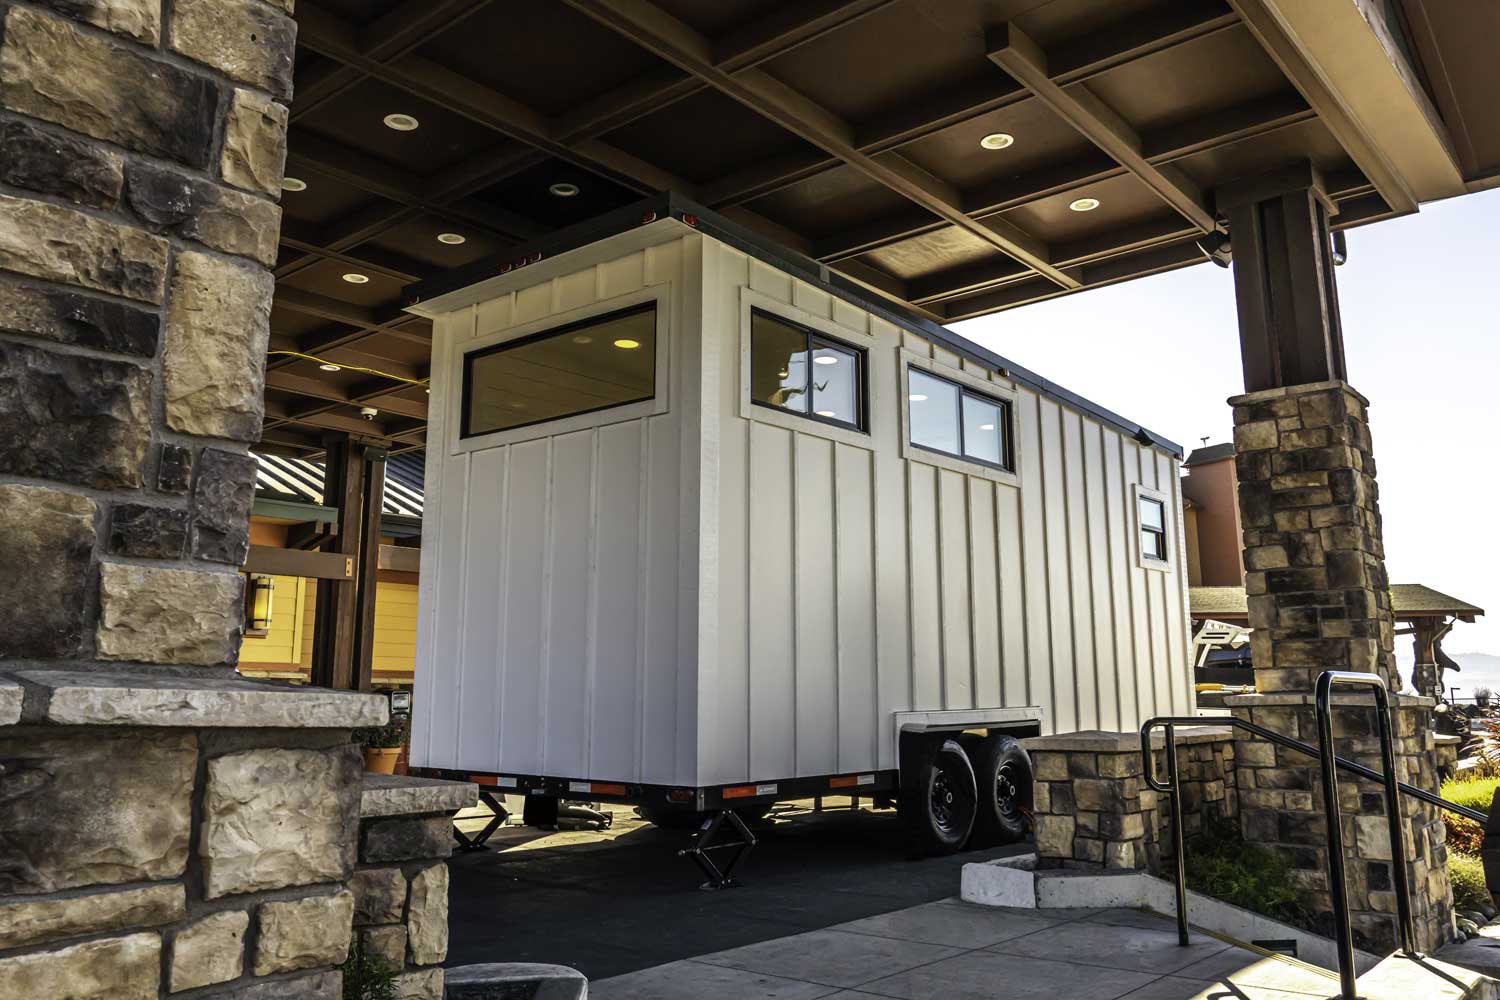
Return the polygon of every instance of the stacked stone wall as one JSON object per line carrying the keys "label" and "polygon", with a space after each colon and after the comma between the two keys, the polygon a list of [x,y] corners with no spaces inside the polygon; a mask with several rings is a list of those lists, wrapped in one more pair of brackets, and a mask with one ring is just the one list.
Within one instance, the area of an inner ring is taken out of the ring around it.
{"label": "stacked stone wall", "polygon": [[240,565],[245,560],[256,467],[247,449],[260,435],[265,359],[281,211],[279,204],[295,32],[290,0],[48,0],[0,4],[0,426],[0,607],[0,661],[89,665],[105,662],[221,668],[236,662],[243,616]]}

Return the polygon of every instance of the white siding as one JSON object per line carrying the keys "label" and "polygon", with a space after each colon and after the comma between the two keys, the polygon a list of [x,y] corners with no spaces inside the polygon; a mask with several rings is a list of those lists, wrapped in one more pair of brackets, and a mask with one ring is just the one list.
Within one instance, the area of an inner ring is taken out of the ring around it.
{"label": "white siding", "polygon": [[[684,313],[685,289],[699,278],[683,264],[699,240],[687,236],[525,287],[487,303],[439,318],[435,326],[427,480],[433,488],[424,527],[419,633],[418,699],[412,755],[417,765],[664,783],[693,781],[696,736],[694,658],[683,655],[682,618],[692,619],[697,555],[684,572],[680,540],[693,536],[683,498],[697,496],[697,452],[684,446],[699,437],[683,375],[697,369],[697,319]],[[664,301],[671,358],[657,385],[670,404],[664,413],[467,451],[455,449],[456,433],[448,424],[457,352],[464,344],[600,303],[657,286],[671,287]]]}
{"label": "white siding", "polygon": [[[1046,733],[1098,727],[1129,730],[1153,713],[1185,710],[1190,703],[1177,463],[1111,428],[712,239],[690,235],[611,256],[605,243],[581,252],[589,265],[528,284],[518,278],[496,300],[439,317],[435,330],[428,514],[424,537],[415,764],[622,781],[715,784],[895,767],[897,711],[1038,706]],[[477,450],[458,449],[445,417],[456,350],[466,341],[529,324],[667,284],[672,361],[657,380],[669,400],[666,412]],[[869,433],[840,430],[745,405],[740,369],[744,318],[752,301],[867,350]],[[902,370],[912,356],[1013,399],[1015,475],[904,450]],[[1135,485],[1165,492],[1175,558],[1164,568],[1144,568],[1138,555]]]}

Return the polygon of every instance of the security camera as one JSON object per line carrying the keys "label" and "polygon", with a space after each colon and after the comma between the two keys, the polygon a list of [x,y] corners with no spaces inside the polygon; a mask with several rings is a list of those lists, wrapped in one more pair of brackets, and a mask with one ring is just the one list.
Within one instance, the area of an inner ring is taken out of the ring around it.
{"label": "security camera", "polygon": [[379,411],[373,407],[365,406],[360,408],[360,414],[363,419],[367,421],[373,421]]}

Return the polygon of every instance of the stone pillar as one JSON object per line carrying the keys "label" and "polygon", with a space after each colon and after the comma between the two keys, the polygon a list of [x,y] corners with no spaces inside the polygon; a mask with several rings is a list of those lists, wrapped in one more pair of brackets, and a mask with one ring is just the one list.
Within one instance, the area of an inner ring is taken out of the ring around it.
{"label": "stone pillar", "polygon": [[[234,676],[244,616],[242,578],[256,465],[247,448],[259,438],[295,31],[290,0],[44,0],[0,6],[0,507],[0,953],[0,997],[149,1000],[180,994],[218,1000],[336,1000],[352,931],[362,769],[349,729],[385,722],[383,698],[247,682]],[[431,875],[416,908],[441,894]]]}
{"label": "stone pillar", "polygon": [[[1329,241],[1329,217],[1337,210],[1310,164],[1302,164],[1232,184],[1216,192],[1217,207],[1229,217],[1247,394],[1233,398],[1234,433],[1256,695],[1226,699],[1236,715],[1306,742],[1317,742],[1312,693],[1318,676],[1329,669],[1375,673],[1396,693],[1402,685],[1394,665],[1392,616],[1366,400],[1344,381],[1344,349]],[[1451,902],[1441,821],[1434,809],[1404,799],[1409,858],[1391,860],[1379,787],[1352,780],[1341,782],[1351,911],[1361,946],[1380,953],[1396,946],[1392,864],[1402,866],[1412,886],[1420,948],[1431,949],[1452,936]],[[1329,930],[1332,925],[1326,871],[1326,824],[1318,762],[1258,740],[1240,739],[1236,752],[1242,831],[1247,840],[1271,845],[1290,858],[1308,902]],[[1392,696],[1402,780],[1437,790],[1430,698]],[[1380,770],[1380,755],[1370,710],[1350,706],[1334,712],[1337,752]],[[1340,702],[1367,706],[1368,695]]]}
{"label": "stone pillar", "polygon": [[477,788],[472,784],[370,774],[366,779],[361,816],[359,863],[351,884],[355,900],[354,927],[367,953],[398,973],[398,995],[409,1000],[442,1000],[444,993],[443,969],[437,967],[446,959],[448,942],[448,870],[445,861],[453,848],[452,815],[477,803]]}

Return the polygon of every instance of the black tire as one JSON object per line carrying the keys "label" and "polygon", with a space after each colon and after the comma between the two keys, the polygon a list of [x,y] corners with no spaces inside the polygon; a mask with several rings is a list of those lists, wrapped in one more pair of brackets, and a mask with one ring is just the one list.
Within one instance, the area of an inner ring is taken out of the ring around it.
{"label": "black tire", "polygon": [[1016,738],[995,734],[986,738],[965,742],[979,789],[975,835],[976,845],[988,846],[1018,842],[1026,837],[1029,815],[1033,800],[1033,776],[1029,756]]}
{"label": "black tire", "polygon": [[952,854],[963,849],[974,827],[978,797],[973,768],[960,743],[953,738],[932,744],[931,755],[922,768],[917,785],[912,791],[907,812],[919,847],[926,855]]}

